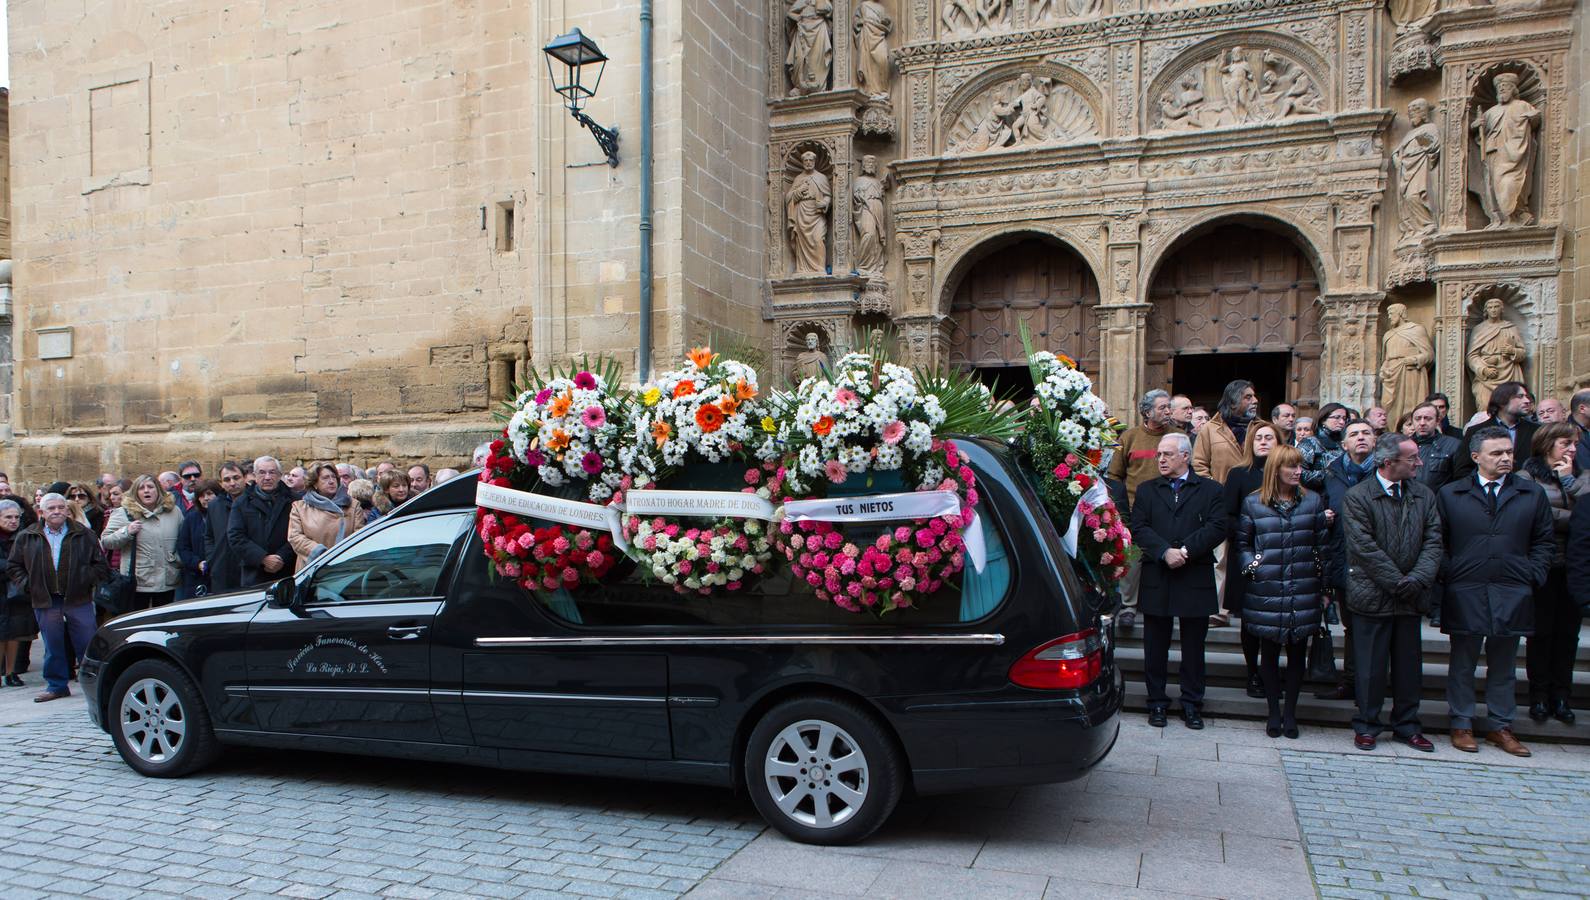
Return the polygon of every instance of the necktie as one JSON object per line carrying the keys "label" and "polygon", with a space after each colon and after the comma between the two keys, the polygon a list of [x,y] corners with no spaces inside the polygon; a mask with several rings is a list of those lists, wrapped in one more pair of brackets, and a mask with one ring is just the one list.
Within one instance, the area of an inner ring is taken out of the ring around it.
{"label": "necktie", "polygon": [[1179,493],[1183,486],[1186,478],[1179,478],[1172,480],[1171,485],[1173,492],[1173,503],[1179,503]]}
{"label": "necktie", "polygon": [[1490,482],[1485,485],[1489,510],[1494,513],[1497,508],[1497,491],[1499,486],[1497,482]]}
{"label": "necktie", "polygon": [[1402,486],[1400,482],[1391,484],[1391,493],[1393,498],[1400,501],[1402,498]]}

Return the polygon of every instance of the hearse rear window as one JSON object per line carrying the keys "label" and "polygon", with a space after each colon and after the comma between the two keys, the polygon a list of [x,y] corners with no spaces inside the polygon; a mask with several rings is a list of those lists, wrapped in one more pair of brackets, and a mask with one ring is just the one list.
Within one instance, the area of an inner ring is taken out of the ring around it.
{"label": "hearse rear window", "polygon": [[[877,620],[870,612],[852,613],[817,598],[805,582],[794,577],[782,560],[776,557],[767,572],[739,591],[701,595],[676,593],[670,586],[646,579],[627,561],[625,574],[599,585],[582,585],[570,590],[536,593],[537,600],[555,616],[576,625],[617,627],[689,625],[752,627],[766,625],[858,625]],[[979,573],[970,564],[947,586],[914,608],[891,611],[882,617],[882,623],[900,625],[951,624],[978,620],[995,611],[1009,595],[1014,574],[1003,529],[989,501],[979,505],[978,525],[983,532],[987,562]],[[465,552],[479,554],[477,544]]]}

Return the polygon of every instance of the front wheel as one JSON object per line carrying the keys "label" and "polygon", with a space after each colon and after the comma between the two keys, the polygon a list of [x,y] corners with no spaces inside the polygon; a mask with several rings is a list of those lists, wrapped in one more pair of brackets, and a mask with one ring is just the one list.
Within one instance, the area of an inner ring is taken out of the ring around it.
{"label": "front wheel", "polygon": [[126,763],[141,774],[153,777],[179,777],[194,772],[214,760],[220,749],[209,715],[193,682],[177,666],[162,660],[148,659],[135,662],[116,680],[107,709],[111,735],[116,748]]}
{"label": "front wheel", "polygon": [[761,718],[747,742],[744,769],[747,787],[760,814],[777,830],[802,843],[842,845],[861,841],[882,825],[898,803],[905,782],[900,755],[887,732],[873,715],[853,703],[828,697],[810,697],[781,702]]}

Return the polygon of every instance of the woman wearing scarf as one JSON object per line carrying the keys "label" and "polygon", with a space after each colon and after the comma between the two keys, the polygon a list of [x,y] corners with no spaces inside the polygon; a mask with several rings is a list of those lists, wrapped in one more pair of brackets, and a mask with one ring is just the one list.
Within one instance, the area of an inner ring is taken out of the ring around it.
{"label": "woman wearing scarf", "polygon": [[358,530],[364,523],[364,516],[358,504],[352,502],[333,465],[322,463],[311,467],[309,472],[310,488],[291,508],[288,530],[288,541],[297,556],[296,570],[301,570],[318,556]]}
{"label": "woman wearing scarf", "polygon": [[1304,464],[1303,485],[1315,490],[1324,490],[1325,469],[1342,454],[1341,441],[1346,424],[1352,417],[1348,408],[1338,403],[1329,403],[1324,406],[1315,418],[1316,433],[1298,441],[1297,448],[1303,455]]}
{"label": "woman wearing scarf", "polygon": [[[181,580],[180,564],[176,548],[183,517],[173,498],[152,475],[144,474],[133,480],[132,490],[123,497],[121,505],[110,513],[101,542],[105,550],[122,550],[119,565],[122,574],[132,574],[136,581],[136,599],[134,609],[158,607],[170,603]],[[129,572],[129,560],[136,569]]]}

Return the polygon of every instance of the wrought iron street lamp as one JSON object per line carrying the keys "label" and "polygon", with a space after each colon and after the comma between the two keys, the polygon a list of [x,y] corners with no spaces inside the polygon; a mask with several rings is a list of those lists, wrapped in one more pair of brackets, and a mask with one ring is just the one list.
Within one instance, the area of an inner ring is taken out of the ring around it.
{"label": "wrought iron street lamp", "polygon": [[565,98],[567,107],[577,122],[592,133],[611,167],[618,166],[618,129],[604,128],[581,111],[582,104],[595,95],[608,59],[591,39],[575,28],[567,34],[557,37],[543,48],[547,56],[547,66],[554,90]]}

